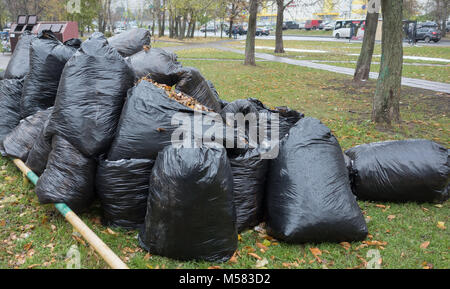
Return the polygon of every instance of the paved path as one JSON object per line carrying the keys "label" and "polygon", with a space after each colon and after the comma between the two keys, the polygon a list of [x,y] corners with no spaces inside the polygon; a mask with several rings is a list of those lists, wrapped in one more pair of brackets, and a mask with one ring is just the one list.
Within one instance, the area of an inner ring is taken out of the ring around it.
{"label": "paved path", "polygon": [[[351,68],[340,67],[303,60],[298,60],[276,56],[269,54],[256,52],[255,57],[269,61],[283,63],[310,68],[323,70],[331,72],[349,75],[353,76],[355,70]],[[419,79],[402,77],[402,85],[417,88],[432,90],[437,92],[450,93],[450,84]],[[231,41],[229,40],[225,40],[223,41],[198,44],[193,44],[178,46],[163,48],[165,49],[174,52],[179,50],[201,48],[215,48],[224,51],[233,52],[238,54],[245,55],[245,51],[243,50],[230,47],[223,45],[226,43]],[[378,79],[378,73],[372,71],[369,76],[372,79]]]}

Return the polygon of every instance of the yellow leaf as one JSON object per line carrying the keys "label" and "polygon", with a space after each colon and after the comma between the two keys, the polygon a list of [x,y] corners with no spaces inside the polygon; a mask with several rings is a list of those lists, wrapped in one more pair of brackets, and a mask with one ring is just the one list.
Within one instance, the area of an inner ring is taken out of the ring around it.
{"label": "yellow leaf", "polygon": [[265,239],[262,243],[263,245],[267,247],[271,245],[271,242],[270,241]]}
{"label": "yellow leaf", "polygon": [[440,221],[438,222],[437,223],[437,227],[443,230],[445,230],[446,229],[445,222]]}

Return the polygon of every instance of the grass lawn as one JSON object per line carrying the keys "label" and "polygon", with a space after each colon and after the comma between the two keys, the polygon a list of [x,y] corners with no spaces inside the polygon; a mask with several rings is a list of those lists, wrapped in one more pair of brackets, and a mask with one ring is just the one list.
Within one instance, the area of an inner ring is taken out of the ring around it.
{"label": "grass lawn", "polygon": [[[266,235],[253,231],[247,231],[241,235],[237,258],[231,262],[220,264],[204,262],[183,262],[147,254],[138,247],[135,231],[108,230],[100,224],[101,212],[97,204],[90,213],[80,216],[131,268],[207,268],[213,266],[224,268],[255,268],[257,260],[247,253],[253,252],[268,261],[267,268],[359,268],[372,258],[366,254],[372,249],[379,249],[382,260],[381,268],[450,268],[448,230],[450,206],[448,202],[441,205],[412,203],[406,204],[358,202],[367,220],[370,234],[366,242],[355,242],[351,244],[316,244],[290,245],[267,239]],[[287,105],[313,117],[319,118],[332,129],[344,149],[363,143],[393,139],[420,138],[432,139],[448,147],[450,142],[449,95],[417,89],[403,88],[401,101],[402,123],[390,129],[377,130],[369,120],[375,81],[370,81],[361,86],[353,86],[348,76],[284,64],[265,62],[259,62],[257,67],[247,67],[235,61],[182,60],[184,66],[195,66],[209,79],[214,82],[222,98],[230,101],[242,98],[257,97],[270,106]],[[32,186],[26,183],[11,161],[1,158],[0,167],[0,268],[66,268],[66,255],[72,244],[79,247],[83,268],[107,268],[106,264],[77,234],[73,233],[72,227],[50,206],[39,205]],[[322,251],[321,264],[311,253],[310,248],[318,248]],[[186,58],[195,58],[199,51],[185,52],[181,55]],[[222,53],[209,52],[211,58],[220,58]],[[269,249],[261,251],[257,243],[264,243]],[[444,222],[445,226],[438,226],[438,222]]]}
{"label": "grass lawn", "polygon": [[[292,29],[288,29],[290,30],[285,30],[283,31],[283,35],[287,35],[306,36],[331,36],[333,35],[333,31],[317,30],[309,30]],[[275,35],[275,31],[273,31],[272,30],[271,35]]]}

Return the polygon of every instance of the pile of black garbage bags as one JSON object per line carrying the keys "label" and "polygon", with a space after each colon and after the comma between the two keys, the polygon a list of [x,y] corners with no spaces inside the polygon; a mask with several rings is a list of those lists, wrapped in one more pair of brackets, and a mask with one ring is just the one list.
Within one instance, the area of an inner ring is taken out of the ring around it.
{"label": "pile of black garbage bags", "polygon": [[[291,243],[356,241],[365,239],[368,231],[363,214],[356,200],[390,201],[442,202],[448,199],[449,155],[447,148],[428,140],[409,140],[364,144],[343,152],[336,138],[323,123],[286,107],[269,108],[257,99],[242,99],[229,103],[221,99],[212,82],[205,79],[196,68],[181,66],[175,54],[156,48],[150,48],[150,33],[142,29],[136,29],[108,39],[96,32],[83,43],[76,39],[62,43],[48,30],[36,36],[28,33],[22,36],[0,83],[0,148],[2,155],[21,159],[40,177],[35,191],[41,203],[65,203],[78,213],[87,212],[96,200],[100,201],[103,211],[103,223],[108,226],[140,230],[139,239],[140,245],[154,254],[182,260],[227,261],[237,249],[239,233],[265,222],[268,233],[279,240]],[[261,129],[260,122],[240,128],[229,122],[228,115],[246,115],[251,113],[268,122],[270,130]],[[203,131],[212,132],[213,138],[201,142],[203,136],[174,122],[180,114],[193,123],[201,117]],[[275,153],[268,153],[264,145],[252,146],[261,140],[263,132],[276,140]],[[184,140],[174,139],[174,134],[181,131]],[[224,120],[225,128],[218,128],[213,124]],[[175,98],[193,99],[189,105]]]}

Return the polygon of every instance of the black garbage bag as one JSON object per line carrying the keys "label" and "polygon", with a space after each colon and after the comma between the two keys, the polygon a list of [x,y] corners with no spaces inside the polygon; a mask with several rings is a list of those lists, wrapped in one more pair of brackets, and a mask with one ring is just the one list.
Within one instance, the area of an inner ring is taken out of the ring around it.
{"label": "black garbage bag", "polygon": [[64,44],[65,46],[69,46],[74,48],[78,50],[81,46],[82,42],[82,40],[77,38],[74,38],[70,39],[64,42]]}
{"label": "black garbage bag", "polygon": [[192,67],[186,67],[179,70],[178,73],[179,81],[176,87],[178,90],[194,98],[198,101],[203,105],[209,108],[218,113],[222,112],[221,111],[221,105],[205,79],[197,69]]}
{"label": "black garbage bag", "polygon": [[213,96],[214,94],[216,100],[220,103],[222,109],[227,105],[230,103],[220,98],[219,94],[215,86],[211,81],[207,80],[207,83],[209,87],[213,93]]}
{"label": "black garbage bag", "polygon": [[158,155],[150,180],[150,189],[146,219],[144,227],[139,236],[140,245],[153,254],[159,255],[180,260],[204,260],[212,262],[225,262],[233,255],[237,248],[237,232],[235,226],[232,187],[232,173],[225,149],[211,148],[204,146],[200,148],[177,148],[170,146]]}
{"label": "black garbage bag", "polygon": [[52,134],[48,130],[49,118],[45,123],[42,129],[34,143],[29,153],[25,165],[38,175],[41,175],[44,171],[46,167],[49,155],[52,149]]}
{"label": "black garbage bag", "polygon": [[5,137],[3,144],[6,154],[11,157],[21,159],[24,163],[27,159],[30,151],[43,128],[45,123],[48,119],[52,111],[52,108],[45,110],[39,111],[33,115],[21,120],[19,124],[12,130],[12,132]]}
{"label": "black garbage bag", "polygon": [[233,177],[233,186],[234,202],[236,213],[236,225],[238,232],[240,232],[258,225],[263,219],[264,211],[263,202],[265,187],[265,183],[269,166],[269,160],[263,159],[257,149],[249,150],[244,154],[236,156],[230,156],[230,161]]}
{"label": "black garbage bag", "polygon": [[0,80],[4,80],[5,78],[5,72],[4,71],[0,71]]}
{"label": "black garbage bag", "polygon": [[177,60],[177,55],[159,48],[150,48],[142,51],[131,56],[129,59],[138,79],[147,76],[158,83],[165,84],[171,86],[175,85],[179,81],[177,71],[183,67]]}
{"label": "black garbage bag", "polygon": [[25,77],[28,73],[30,69],[30,51],[31,41],[37,37],[29,31],[25,31],[21,36],[12,55],[7,67],[4,73],[4,79],[21,79]]}
{"label": "black garbage bag", "polygon": [[0,81],[0,143],[3,143],[4,138],[19,124],[20,120],[20,101],[22,93],[23,80],[10,79],[12,80],[5,79]]}
{"label": "black garbage bag", "polygon": [[359,199],[378,201],[403,202],[409,201],[424,202],[441,202],[449,199],[449,178],[450,168],[449,153],[447,149],[432,141],[419,139],[392,141],[364,144],[350,149],[345,152],[352,161],[353,183],[353,192]]}
{"label": "black garbage bag", "polygon": [[127,91],[134,83],[134,73],[129,65],[117,52],[113,47],[109,46],[105,37],[100,33],[96,33],[84,42],[79,50],[67,64],[62,75],[54,110],[50,124],[52,130],[67,140],[81,152],[89,157],[100,155],[108,150],[115,133]]}
{"label": "black garbage bag", "polygon": [[95,160],[86,157],[67,141],[62,137],[55,135],[52,141],[52,150],[49,156],[46,168],[39,180],[36,186],[36,193],[41,204],[66,203],[75,213],[81,213],[87,211],[95,197],[95,184],[96,164]]}
{"label": "black garbage bag", "polygon": [[366,224],[362,213],[351,190],[349,178],[341,148],[338,142],[329,129],[318,120],[313,118],[304,118],[291,128],[288,136],[281,141],[278,158],[271,161],[265,201],[266,209],[266,220],[268,233],[280,240],[292,243],[356,241],[363,240],[368,233]]}
{"label": "black garbage bag", "polygon": [[46,109],[54,105],[55,99],[57,92],[61,74],[67,61],[73,56],[76,51],[74,47],[66,46],[60,42],[51,31],[44,31],[39,34],[37,38],[33,38],[31,42],[30,55],[30,71],[25,78],[21,103],[21,116],[24,118],[33,114],[40,110]]}
{"label": "black garbage bag", "polygon": [[104,214],[104,218],[103,222],[106,226],[121,227],[125,229],[139,229],[144,222],[147,208],[147,201],[149,190],[149,180],[154,163],[154,160],[134,159],[129,160],[109,161],[105,159],[101,160],[97,169],[96,184],[96,189],[102,204]]}
{"label": "black garbage bag", "polygon": [[[300,119],[304,118],[304,114],[286,107],[276,107],[275,109],[271,109],[266,106],[259,100],[252,98],[247,99],[255,105],[259,113],[263,113],[267,114],[267,118],[269,126],[271,125],[271,113],[277,113],[279,117],[279,138],[280,140],[285,137],[288,133],[291,127],[293,127]],[[270,135],[270,132],[267,133]]]}
{"label": "black garbage bag", "polygon": [[144,46],[150,45],[150,40],[151,35],[149,31],[141,28],[137,28],[124,32],[123,32],[108,39],[109,44],[117,50],[123,57],[127,57],[137,53],[144,49]]}
{"label": "black garbage bag", "polygon": [[[164,90],[147,81],[143,80],[133,88],[129,90],[127,99],[125,103],[116,134],[111,146],[108,156],[108,160],[114,161],[124,159],[156,159],[159,152],[172,143],[173,134],[176,130],[181,129],[179,125],[172,124],[178,114],[182,114],[183,117],[188,117],[191,125],[195,114],[194,110],[181,104],[174,100],[169,98]],[[199,116],[203,118],[206,123],[206,119],[213,120],[217,118],[221,121],[221,117],[217,114],[198,111]],[[194,131],[186,131],[187,137],[185,138],[191,140],[201,138],[203,135],[196,135]],[[222,138],[218,134],[215,142],[223,145],[226,134],[222,130]],[[211,127],[205,126],[201,128],[205,131]]]}

